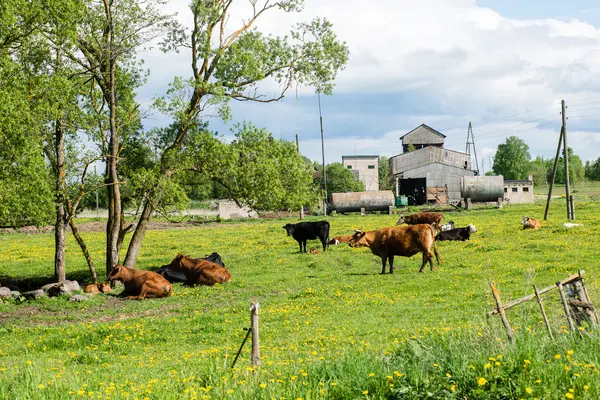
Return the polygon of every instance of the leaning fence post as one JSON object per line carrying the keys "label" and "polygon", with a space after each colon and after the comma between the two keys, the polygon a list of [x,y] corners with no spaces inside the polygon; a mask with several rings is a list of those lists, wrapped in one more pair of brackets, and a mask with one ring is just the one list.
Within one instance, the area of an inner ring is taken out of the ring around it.
{"label": "leaning fence post", "polygon": [[256,367],[260,366],[260,356],[259,333],[258,314],[259,306],[259,302],[252,303],[250,308],[251,314],[251,320],[252,342],[252,347],[251,358],[252,366]]}
{"label": "leaning fence post", "polygon": [[[584,302],[585,301],[591,304],[591,300],[584,282],[583,275],[585,272],[584,270],[580,270],[579,269],[578,274],[581,278],[581,287],[583,291],[585,298]],[[597,325],[600,323],[596,309],[594,307],[592,312],[594,318],[592,319],[593,323],[595,319],[595,325]]]}
{"label": "leaning fence post", "polygon": [[541,297],[539,293],[535,284],[533,286],[535,293],[544,321],[548,331],[549,335],[552,340],[554,339],[550,325],[544,308]]}
{"label": "leaning fence post", "polygon": [[511,344],[515,344],[515,339],[514,335],[507,318],[503,307],[501,302],[499,293],[494,283],[490,282],[491,289],[496,302],[498,312],[500,315],[501,319],[506,331],[508,337]]}
{"label": "leaning fence post", "polygon": [[558,281],[557,284],[559,291],[565,314],[567,318],[569,329],[573,332],[576,330],[573,321],[571,317],[570,310],[565,296],[562,282]]}

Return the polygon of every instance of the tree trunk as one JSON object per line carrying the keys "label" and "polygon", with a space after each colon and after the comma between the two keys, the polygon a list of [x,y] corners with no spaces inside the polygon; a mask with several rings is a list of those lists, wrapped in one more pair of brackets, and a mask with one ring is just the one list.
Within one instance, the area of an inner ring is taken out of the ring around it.
{"label": "tree trunk", "polygon": [[55,128],[55,140],[56,162],[56,211],[55,234],[55,248],[54,277],[57,282],[66,280],[65,258],[66,246],[65,200],[66,188],[65,151],[65,144],[64,133],[58,119]]}
{"label": "tree trunk", "polygon": [[135,267],[137,260],[147,228],[151,216],[153,211],[153,207],[150,201],[146,200],[142,213],[140,216],[136,229],[130,242],[124,264],[126,267],[133,268]]}
{"label": "tree trunk", "polygon": [[121,199],[118,175],[118,161],[120,138],[116,122],[117,114],[116,99],[115,56],[113,47],[113,24],[111,12],[111,5],[105,1],[105,7],[108,29],[106,36],[106,43],[108,46],[108,71],[109,109],[110,137],[106,162],[106,182],[107,186],[109,203],[107,227],[106,270],[107,276],[115,265],[119,263],[119,236],[121,225]]}
{"label": "tree trunk", "polygon": [[95,267],[90,254],[85,243],[79,233],[75,221],[72,216],[69,220],[69,225],[71,229],[73,235],[78,243],[87,262],[90,273],[90,276],[93,282],[93,283],[97,283],[97,276],[96,272]]}

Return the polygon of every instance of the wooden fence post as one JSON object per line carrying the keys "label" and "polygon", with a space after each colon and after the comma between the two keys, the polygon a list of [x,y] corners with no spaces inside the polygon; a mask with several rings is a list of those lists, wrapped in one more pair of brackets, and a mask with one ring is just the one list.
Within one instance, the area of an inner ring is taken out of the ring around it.
{"label": "wooden fence post", "polygon": [[[583,275],[585,272],[584,270],[580,270],[579,269],[578,274],[581,278],[581,287],[582,293],[579,293],[580,299],[590,304],[592,304],[586,287],[583,279]],[[595,306],[593,309],[591,318],[592,324],[595,328],[600,322]],[[583,295],[584,297],[581,296]]]}
{"label": "wooden fence post", "polygon": [[515,338],[503,308],[499,293],[494,283],[490,282],[491,289],[497,305],[497,309],[500,316],[508,337],[511,344],[515,344]]}
{"label": "wooden fence post", "polygon": [[251,323],[252,339],[252,343],[251,362],[253,367],[257,367],[260,366],[260,356],[259,333],[258,314],[259,306],[259,302],[252,303],[250,308],[251,314]]}
{"label": "wooden fence post", "polygon": [[569,329],[573,332],[576,330],[573,321],[571,317],[569,306],[566,299],[563,287],[563,283],[561,282],[557,282],[557,284],[559,292],[563,306],[565,314],[567,318]]}
{"label": "wooden fence post", "polygon": [[540,295],[535,284],[533,286],[535,293],[543,318],[549,334],[549,335],[553,341],[553,336],[552,332],[544,307],[542,303],[542,300]]}

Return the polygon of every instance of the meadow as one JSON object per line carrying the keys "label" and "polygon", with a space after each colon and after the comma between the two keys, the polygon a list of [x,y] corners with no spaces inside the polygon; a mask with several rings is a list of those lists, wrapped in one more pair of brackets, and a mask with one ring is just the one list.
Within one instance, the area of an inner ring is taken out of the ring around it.
{"label": "meadow", "polygon": [[[520,221],[524,214],[542,218],[545,204],[507,206],[501,209],[481,207],[470,211],[446,212],[446,219],[462,227],[472,222],[478,229],[469,242],[444,242],[437,244],[443,261],[440,269],[419,274],[420,257],[396,258],[394,274],[381,275],[381,262],[367,249],[353,249],[343,244],[318,255],[299,254],[297,243],[281,227],[297,219],[291,218],[207,224],[194,228],[148,231],[136,268],[153,270],[170,261],[179,252],[198,257],[217,251],[234,277],[232,282],[214,287],[186,287],[176,284],[170,298],[144,301],[125,301],[114,295],[98,295],[86,302],[74,303],[63,297],[0,303],[0,399],[426,399],[600,399],[600,335],[593,329],[571,334],[567,329],[556,291],[543,295],[556,340],[549,339],[535,301],[506,311],[517,336],[517,345],[510,345],[498,317],[485,317],[495,307],[488,282],[495,281],[505,302],[531,293],[533,284],[544,288],[584,268],[587,287],[595,304],[600,304],[600,273],[595,263],[600,257],[600,202],[589,196],[576,202],[577,221],[585,226],[569,229],[563,227],[566,217],[564,199],[553,200],[549,217],[540,231],[522,231]],[[0,236],[0,277],[33,281],[52,275],[53,234],[6,234]],[[332,227],[330,236],[394,225],[398,216],[380,215],[326,216]],[[260,302],[261,367],[251,368],[248,342],[234,369],[230,366],[249,325],[249,308],[252,301]],[[74,241],[69,238],[67,257],[68,279],[86,280],[87,267]],[[104,233],[83,232],[100,271],[102,267]],[[309,244],[309,248],[319,248],[318,240]]]}

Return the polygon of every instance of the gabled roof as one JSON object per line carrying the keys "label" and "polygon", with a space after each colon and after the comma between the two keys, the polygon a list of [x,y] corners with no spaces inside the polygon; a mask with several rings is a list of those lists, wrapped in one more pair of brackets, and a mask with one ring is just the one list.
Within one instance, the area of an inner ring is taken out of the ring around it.
{"label": "gabled roof", "polygon": [[400,138],[399,140],[402,140],[405,136],[409,135],[416,130],[421,127],[422,127],[428,130],[433,133],[438,135],[443,138],[446,138],[446,136],[434,129],[425,124],[421,124],[421,125],[415,128],[401,137]]}

